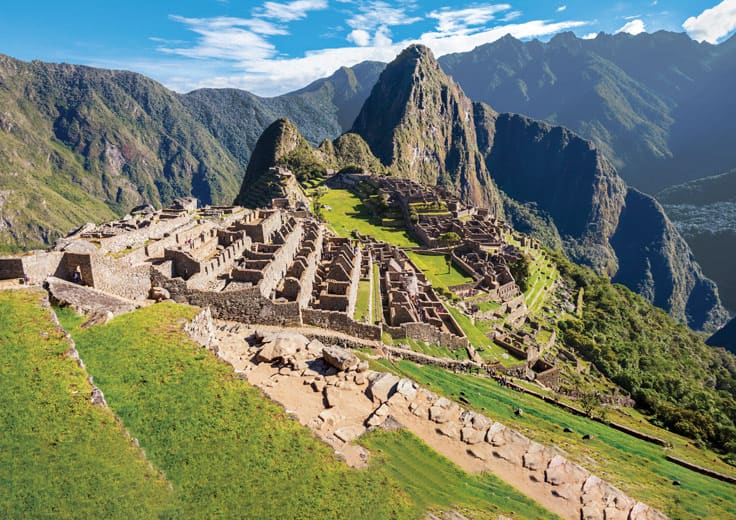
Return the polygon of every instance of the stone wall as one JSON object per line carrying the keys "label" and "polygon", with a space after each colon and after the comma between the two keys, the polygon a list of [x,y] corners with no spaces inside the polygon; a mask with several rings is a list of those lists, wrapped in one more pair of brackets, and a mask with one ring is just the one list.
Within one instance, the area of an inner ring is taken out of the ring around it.
{"label": "stone wall", "polygon": [[209,307],[207,307],[194,317],[191,322],[184,325],[184,330],[194,342],[206,348],[210,348],[217,341],[215,335],[215,329],[211,311]]}
{"label": "stone wall", "polygon": [[234,291],[214,292],[192,290],[186,297],[188,303],[201,307],[210,306],[213,318],[250,323],[284,326],[295,326],[301,324],[301,312],[297,302],[275,303],[268,299],[262,297],[257,287]]}
{"label": "stone wall", "polygon": [[51,252],[36,252],[29,255],[17,257],[8,257],[0,259],[0,279],[19,279],[26,275],[32,284],[40,284],[48,275],[55,275],[59,269],[64,253],[53,251]]}
{"label": "stone wall", "polygon": [[122,232],[118,235],[106,238],[97,239],[103,252],[114,251],[120,251],[129,248],[137,248],[143,246],[146,241],[152,239],[159,239],[179,228],[189,223],[191,219],[190,214],[171,219],[163,219],[146,227],[136,230],[126,232]]}
{"label": "stone wall", "polygon": [[0,259],[0,279],[18,279],[23,278],[25,272],[22,258],[18,257],[16,258],[4,258]]}
{"label": "stone wall", "polygon": [[483,369],[483,365],[467,360],[458,360],[434,357],[407,349],[400,348],[383,345],[382,348],[384,352],[392,357],[402,359],[409,360],[422,365],[432,365],[448,369],[464,371],[470,371],[473,369]]}
{"label": "stone wall", "polygon": [[268,264],[260,271],[261,276],[258,285],[261,295],[265,298],[270,298],[271,294],[278,286],[284,278],[288,269],[297,253],[302,238],[303,228],[301,222],[297,222],[293,229],[286,238],[284,242]]}
{"label": "stone wall", "polygon": [[82,284],[92,287],[96,287],[94,273],[92,268],[91,255],[83,253],[73,253],[65,252],[54,276],[61,279],[70,281],[72,278],[72,274],[76,269],[78,265],[81,272]]}
{"label": "stone wall", "polygon": [[244,250],[251,246],[251,240],[248,236],[236,240],[208,261],[200,264],[200,271],[196,275],[192,276],[188,282],[189,286],[195,288],[201,288],[205,286],[207,282],[226,272],[231,270],[236,260],[242,256]]}
{"label": "stone wall", "polygon": [[147,298],[151,286],[150,265],[146,264],[140,265],[130,265],[129,261],[125,258],[117,260],[111,257],[100,255],[91,255],[91,264],[94,275],[95,288],[120,297],[135,300],[143,300]]}
{"label": "stone wall", "polygon": [[345,313],[334,311],[329,311],[314,309],[304,309],[302,312],[303,323],[323,328],[336,330],[347,334],[369,340],[380,340],[381,336],[381,327],[357,322],[350,318]]}

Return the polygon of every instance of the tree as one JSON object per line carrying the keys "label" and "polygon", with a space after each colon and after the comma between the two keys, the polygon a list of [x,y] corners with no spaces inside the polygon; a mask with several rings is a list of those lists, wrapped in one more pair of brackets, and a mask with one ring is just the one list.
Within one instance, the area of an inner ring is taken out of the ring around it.
{"label": "tree", "polygon": [[441,245],[446,246],[453,246],[458,244],[462,239],[458,233],[451,231],[443,233],[438,237],[438,241]]}
{"label": "tree", "polygon": [[528,288],[528,281],[530,269],[530,261],[528,255],[523,255],[518,261],[510,263],[508,266],[511,274],[522,292],[525,292]]}

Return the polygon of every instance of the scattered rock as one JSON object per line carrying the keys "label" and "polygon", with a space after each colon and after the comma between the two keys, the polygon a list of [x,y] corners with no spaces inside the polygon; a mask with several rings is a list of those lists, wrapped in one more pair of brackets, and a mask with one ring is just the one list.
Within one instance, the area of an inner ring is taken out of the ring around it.
{"label": "scattered rock", "polygon": [[368,361],[361,361],[357,366],[356,368],[357,372],[361,373],[365,372],[369,369],[369,365]]}
{"label": "scattered rock", "polygon": [[571,428],[567,427],[566,426],[563,430],[563,432],[568,433],[573,433],[573,430]]}
{"label": "scattered rock", "polygon": [[523,416],[524,413],[522,409],[520,408],[519,408],[514,411],[515,415],[519,416]]}
{"label": "scattered rock", "polygon": [[468,426],[461,429],[461,440],[466,443],[471,445],[479,443],[483,441],[485,436],[485,432],[477,430],[472,427]]}
{"label": "scattered rock", "polygon": [[379,426],[382,430],[393,431],[404,429],[404,427],[393,415],[389,415]]}
{"label": "scattered rock", "polygon": [[446,409],[435,405],[429,409],[429,419],[439,424],[445,423],[449,421],[449,415]]}
{"label": "scattered rock", "polygon": [[312,384],[312,389],[316,392],[323,392],[326,386],[325,382],[321,380],[315,380]]}
{"label": "scattered rock", "polygon": [[330,408],[337,406],[339,395],[339,390],[335,387],[329,386],[324,389],[324,395],[327,406]]}
{"label": "scattered rock", "polygon": [[595,439],[595,436],[591,434],[586,434],[582,436],[583,441],[584,440],[591,440]]}
{"label": "scattered rock", "polygon": [[333,409],[323,410],[318,416],[324,423],[330,426],[334,426],[344,419],[337,409]]}
{"label": "scattered rock", "polygon": [[438,432],[443,435],[456,440],[459,436],[458,429],[457,425],[453,422],[448,422],[439,426],[437,429]]}
{"label": "scattered rock", "polygon": [[545,481],[552,485],[557,486],[564,484],[573,484],[581,482],[589,476],[589,472],[578,465],[571,462],[559,455],[555,455],[550,462],[545,472]]}
{"label": "scattered rock", "polygon": [[306,349],[310,354],[317,355],[321,355],[325,347],[323,343],[317,339],[313,339],[307,344]]}
{"label": "scattered rock", "polygon": [[548,467],[550,461],[555,455],[554,450],[536,442],[532,441],[522,459],[523,466],[533,471],[543,470]]}
{"label": "scattered rock", "polygon": [[490,448],[486,445],[482,444],[473,445],[468,449],[468,453],[474,457],[478,459],[486,461],[492,459],[492,453]]}
{"label": "scattered rock", "polygon": [[357,373],[354,379],[355,384],[359,386],[361,386],[365,384],[366,383],[366,379],[364,373]]}
{"label": "scattered rock", "polygon": [[365,430],[363,428],[355,426],[348,426],[337,429],[334,433],[335,437],[342,441],[347,443],[352,441],[364,433]]}

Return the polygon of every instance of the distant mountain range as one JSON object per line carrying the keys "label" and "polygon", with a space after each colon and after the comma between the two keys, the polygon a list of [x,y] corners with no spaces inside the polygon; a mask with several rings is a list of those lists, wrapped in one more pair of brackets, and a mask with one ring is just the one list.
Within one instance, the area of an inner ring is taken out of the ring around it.
{"label": "distant mountain range", "polygon": [[25,249],[49,244],[84,222],[109,220],[144,202],[162,206],[179,196],[194,195],[205,203],[229,203],[234,198],[244,176],[251,152],[262,131],[278,117],[290,117],[312,143],[338,136],[355,117],[384,64],[366,62],[351,69],[345,68],[294,93],[276,98],[262,98],[240,90],[199,90],[182,96],[139,74],[64,64],[24,62],[0,55],[0,250]]}
{"label": "distant mountain range", "polygon": [[[384,69],[349,133],[356,148],[365,148],[357,144],[363,140],[390,174],[445,187],[471,203],[503,212],[503,203],[514,208],[508,212],[516,227],[536,233],[541,239],[557,235],[569,256],[628,286],[695,329],[711,330],[725,321],[727,315],[720,304],[716,284],[704,277],[683,239],[669,221],[660,205],[652,198],[626,186],[613,167],[595,146],[568,130],[514,114],[500,114],[484,103],[473,103],[443,71],[427,48],[411,45]],[[340,141],[309,150],[293,125],[281,121],[267,129],[255,150],[237,201],[257,206],[264,201],[251,199],[255,187],[278,184],[267,168],[301,158],[302,163],[345,166],[345,159],[332,152]],[[360,159],[374,161],[373,157],[363,153]]]}
{"label": "distant mountain range", "polygon": [[683,33],[659,32],[655,33],[600,35],[593,39],[580,39],[570,32],[558,34],[546,43],[536,40],[524,42],[508,36],[465,53],[444,56],[440,60],[443,69],[457,80],[471,99],[489,103],[498,110],[519,113],[567,127],[596,143],[611,160],[628,183],[647,192],[655,192],[669,186],[736,167],[736,149],[729,144],[736,129],[736,105],[727,102],[736,88],[736,36],[718,45],[696,42]]}

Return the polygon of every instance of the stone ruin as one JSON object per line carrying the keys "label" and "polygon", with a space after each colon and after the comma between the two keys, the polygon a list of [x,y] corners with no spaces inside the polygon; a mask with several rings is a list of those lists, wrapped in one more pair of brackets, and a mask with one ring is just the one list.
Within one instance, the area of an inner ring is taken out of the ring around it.
{"label": "stone ruin", "polygon": [[[303,424],[309,427],[352,467],[366,467],[370,454],[354,441],[370,429],[408,429],[430,446],[469,472],[491,471],[518,488],[523,489],[550,510],[562,516],[588,519],[657,520],[667,518],[648,506],[635,500],[567,458],[560,450],[537,443],[520,432],[420,387],[414,382],[388,373],[376,372],[350,351],[324,339],[309,338],[300,333],[215,324],[206,328],[207,333],[195,332],[196,337],[205,337],[208,345],[219,357],[232,365],[237,373],[262,390]],[[216,345],[211,344],[211,330],[215,331]]]}

